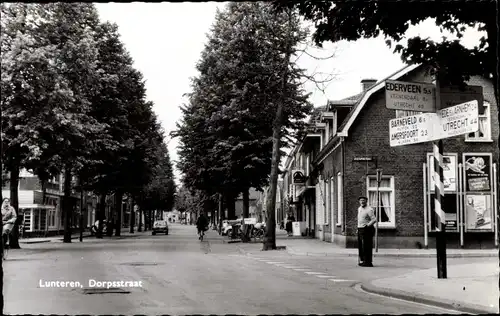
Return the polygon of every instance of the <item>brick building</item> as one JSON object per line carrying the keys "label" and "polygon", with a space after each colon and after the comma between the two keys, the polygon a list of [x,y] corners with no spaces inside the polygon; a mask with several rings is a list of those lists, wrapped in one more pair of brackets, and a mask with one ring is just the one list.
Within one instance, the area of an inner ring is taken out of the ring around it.
{"label": "brick building", "polygon": [[[386,109],[385,90],[385,79],[393,80],[434,83],[423,65],[413,65],[404,68],[381,81],[367,80],[362,81],[362,93],[339,101],[330,101],[321,116],[319,153],[309,149],[296,150],[298,161],[307,158],[302,168],[309,169],[307,183],[299,191],[315,193],[309,194],[309,210],[314,209],[314,237],[348,247],[356,247],[357,209],[359,196],[367,196],[370,204],[375,208],[377,204],[376,193],[376,168],[382,168],[383,174],[380,190],[379,227],[379,247],[395,247],[410,248],[434,245],[433,224],[433,186],[428,157],[433,152],[430,142],[394,147],[389,146],[389,120],[418,113]],[[477,77],[470,80],[469,85],[479,85],[483,87],[485,111],[479,114],[479,132],[443,140],[446,166],[445,177],[446,190],[443,205],[446,214],[449,248],[462,246],[467,248],[490,247],[497,244],[496,235],[496,217],[497,193],[495,177],[498,160],[498,139],[492,136],[499,134],[498,112],[491,81]],[[487,167],[474,173],[474,164]],[[307,136],[297,148],[303,148],[308,140]],[[468,178],[482,175],[480,182]],[[296,185],[290,195],[298,197]],[[466,163],[473,168],[465,168]]]}

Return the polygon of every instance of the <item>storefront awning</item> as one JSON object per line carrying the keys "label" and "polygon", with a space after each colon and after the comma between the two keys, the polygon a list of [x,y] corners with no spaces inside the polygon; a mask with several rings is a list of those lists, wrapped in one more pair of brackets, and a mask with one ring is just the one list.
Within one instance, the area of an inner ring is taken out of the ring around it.
{"label": "storefront awning", "polygon": [[19,209],[55,209],[55,206],[50,205],[36,204],[20,204],[19,207]]}

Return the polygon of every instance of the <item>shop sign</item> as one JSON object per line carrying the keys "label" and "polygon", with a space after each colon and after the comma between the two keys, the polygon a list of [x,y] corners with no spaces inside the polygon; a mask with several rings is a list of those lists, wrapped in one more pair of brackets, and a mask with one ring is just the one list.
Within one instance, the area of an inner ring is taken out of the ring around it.
{"label": "shop sign", "polygon": [[[457,155],[443,155],[443,176],[444,192],[457,192]],[[429,175],[428,179],[430,179],[430,185],[429,187],[430,191],[434,191],[435,187],[435,183],[434,179],[435,175],[434,166],[434,158],[432,154],[428,154]]]}
{"label": "shop sign", "polygon": [[463,159],[465,168],[465,188],[467,192],[491,191],[491,154],[479,154],[469,153],[463,155]]}
{"label": "shop sign", "polygon": [[249,225],[255,225],[257,223],[257,219],[255,218],[244,218],[244,224]]}
{"label": "shop sign", "polygon": [[292,183],[295,184],[305,184],[306,180],[306,178],[303,170],[292,170]]}
{"label": "shop sign", "polygon": [[493,218],[491,202],[492,202],[491,195],[486,195],[466,194],[465,213],[465,223],[467,231],[489,231],[493,230]]}

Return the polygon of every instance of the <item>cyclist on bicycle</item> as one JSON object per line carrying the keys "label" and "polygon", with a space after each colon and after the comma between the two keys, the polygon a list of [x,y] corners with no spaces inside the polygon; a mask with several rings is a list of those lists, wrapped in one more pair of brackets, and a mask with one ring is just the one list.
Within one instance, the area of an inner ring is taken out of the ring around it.
{"label": "cyclist on bicycle", "polygon": [[7,239],[13,228],[17,217],[15,210],[11,205],[10,203],[10,199],[8,198],[4,198],[2,204],[1,211],[2,215],[3,231],[3,240],[4,246],[7,242]]}
{"label": "cyclist on bicycle", "polygon": [[197,229],[198,231],[199,239],[201,239],[201,234],[205,231],[207,226],[208,226],[208,220],[202,212],[198,218],[196,222]]}

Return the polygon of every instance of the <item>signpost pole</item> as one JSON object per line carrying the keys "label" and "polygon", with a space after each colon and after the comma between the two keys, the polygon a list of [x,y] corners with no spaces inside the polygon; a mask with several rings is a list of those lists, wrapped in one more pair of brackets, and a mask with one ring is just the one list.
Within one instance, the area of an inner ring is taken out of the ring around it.
{"label": "signpost pole", "polygon": [[[447,278],[446,247],[446,225],[445,214],[442,205],[442,196],[444,196],[443,167],[443,143],[441,139],[433,142],[435,185],[435,201],[434,201],[436,224],[436,247],[437,269],[438,279]],[[436,77],[436,108],[441,109],[440,94],[440,88],[439,79]]]}

